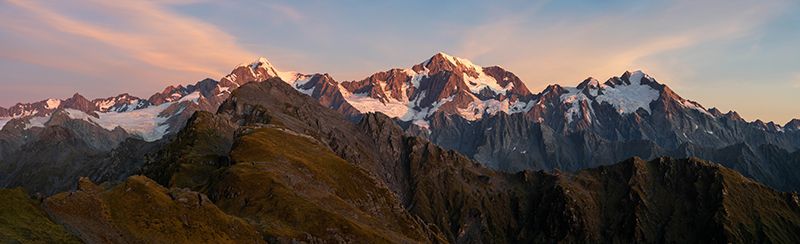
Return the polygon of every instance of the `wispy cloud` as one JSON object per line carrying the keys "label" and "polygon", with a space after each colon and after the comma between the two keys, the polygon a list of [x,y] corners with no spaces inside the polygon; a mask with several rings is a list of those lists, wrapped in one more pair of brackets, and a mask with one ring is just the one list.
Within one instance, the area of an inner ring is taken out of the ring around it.
{"label": "wispy cloud", "polygon": [[507,66],[535,88],[554,82],[571,85],[590,75],[602,79],[633,69],[646,69],[662,78],[670,79],[670,74],[656,63],[645,63],[646,58],[673,51],[694,47],[700,44],[745,36],[771,18],[786,5],[786,1],[774,1],[753,7],[742,1],[730,1],[722,4],[692,1],[679,1],[666,7],[649,5],[650,9],[620,9],[595,16],[585,16],[581,13],[561,13],[564,18],[541,20],[534,18],[521,18],[517,15],[507,15],[464,31],[458,55],[479,56],[484,60]]}
{"label": "wispy cloud", "polygon": [[283,17],[288,18],[294,21],[300,21],[304,19],[305,17],[301,12],[292,7],[288,5],[273,3],[265,5],[267,6],[267,7],[277,13],[279,13]]}
{"label": "wispy cloud", "polygon": [[798,73],[794,75],[792,80],[790,82],[791,86],[795,88],[800,88],[800,73]]}
{"label": "wispy cloud", "polygon": [[[234,37],[210,24],[172,12],[165,5],[184,3],[171,1],[121,1],[117,2],[99,1],[89,1],[81,12],[73,11],[63,11],[66,7],[55,4],[42,4],[32,1],[10,0],[7,2],[19,11],[17,16],[9,15],[0,18],[4,29],[13,31],[25,38],[36,38],[38,42],[49,42],[53,45],[60,45],[65,41],[64,34],[83,39],[82,44],[72,47],[80,49],[70,51],[91,54],[104,53],[134,60],[146,65],[139,66],[142,72],[155,72],[166,70],[206,75],[218,77],[234,64],[250,59],[255,55],[237,45]],[[72,71],[87,70],[78,66],[104,67],[104,59],[96,57],[101,55],[90,55],[98,59],[81,60],[81,64],[65,62],[49,62],[44,65],[55,66]],[[22,61],[35,63],[39,60],[47,60],[51,57],[37,57],[29,55],[9,55]],[[19,14],[30,19],[31,23],[18,27],[10,26],[19,23],[12,18],[20,18]],[[88,20],[85,16],[112,16],[95,20]],[[129,67],[137,67],[134,63]]]}

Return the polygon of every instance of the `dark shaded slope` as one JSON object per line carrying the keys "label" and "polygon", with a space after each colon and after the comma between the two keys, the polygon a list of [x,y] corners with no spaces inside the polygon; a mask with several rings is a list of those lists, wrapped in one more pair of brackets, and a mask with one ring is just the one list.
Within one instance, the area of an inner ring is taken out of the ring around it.
{"label": "dark shaded slope", "polygon": [[214,184],[210,193],[220,207],[235,215],[249,219],[262,229],[262,234],[281,240],[367,242],[430,242],[421,224],[404,211],[400,203],[392,193],[361,169],[341,159],[315,140],[304,135],[276,127],[268,128],[247,129],[237,142],[231,154],[234,164],[224,172],[219,181]]}

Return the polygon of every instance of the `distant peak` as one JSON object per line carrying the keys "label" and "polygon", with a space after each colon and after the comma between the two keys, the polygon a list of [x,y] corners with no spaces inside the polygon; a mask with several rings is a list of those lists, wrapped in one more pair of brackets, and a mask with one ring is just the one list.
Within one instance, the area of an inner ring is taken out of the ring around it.
{"label": "distant peak", "polygon": [[714,107],[711,108],[707,110],[707,111],[715,117],[720,117],[724,115],[718,108]]}
{"label": "distant peak", "polygon": [[446,53],[442,52],[437,52],[439,53],[434,54],[432,58],[439,57],[445,58],[448,59],[454,60],[455,57]]}
{"label": "distant peak", "polygon": [[469,60],[464,58],[456,57],[443,52],[438,52],[430,58],[423,63],[428,64],[429,64],[433,62],[441,61],[445,61],[455,65],[461,64],[467,66],[477,66]]}
{"label": "distant peak", "polygon": [[80,94],[76,92],[76,94],[75,92],[71,98],[74,99],[84,99],[85,101],[85,97]]}
{"label": "distant peak", "polygon": [[59,99],[50,98],[45,101],[46,109],[54,109],[59,107],[62,101]]}
{"label": "distant peak", "polygon": [[477,77],[478,73],[482,72],[483,67],[475,64],[471,61],[467,59],[458,57],[452,56],[443,52],[438,52],[430,58],[418,64],[434,72],[441,70],[454,71],[467,72],[470,76]]}
{"label": "distant peak", "polygon": [[422,63],[427,66],[433,64],[440,62],[446,62],[455,65],[457,64],[457,59],[454,57],[443,52],[438,52]]}
{"label": "distant peak", "polygon": [[272,63],[265,57],[262,56],[257,58],[253,61],[248,63],[242,63],[237,66],[238,67],[247,67],[253,70],[260,68],[258,67],[262,67],[267,70],[274,69],[274,67]]}
{"label": "distant peak", "polygon": [[786,128],[796,130],[800,130],[800,120],[796,119],[792,119],[792,120],[788,122],[783,126]]}
{"label": "distant peak", "polygon": [[597,88],[600,86],[600,82],[594,78],[592,77],[588,77],[577,86],[578,89],[590,88],[595,89],[593,88]]}

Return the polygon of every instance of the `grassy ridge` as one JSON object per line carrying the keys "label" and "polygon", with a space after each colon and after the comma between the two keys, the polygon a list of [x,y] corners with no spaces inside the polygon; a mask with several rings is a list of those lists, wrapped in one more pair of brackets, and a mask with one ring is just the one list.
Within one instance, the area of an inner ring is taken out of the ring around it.
{"label": "grassy ridge", "polygon": [[227,212],[250,219],[261,229],[263,234],[270,237],[303,240],[385,242],[414,242],[427,241],[425,236],[417,223],[404,211],[392,193],[361,169],[350,164],[337,156],[313,139],[277,128],[261,128],[239,138],[231,154],[234,164],[216,186],[213,195],[219,196],[218,205]]}
{"label": "grassy ridge", "polygon": [[131,176],[128,180],[109,189],[104,189],[84,180],[79,190],[71,193],[61,193],[48,198],[43,204],[45,209],[64,224],[79,234],[80,238],[87,242],[94,243],[100,242],[105,243],[225,243],[260,242],[260,236],[254,228],[241,219],[228,215],[221,211],[202,194],[176,188],[168,189],[143,176]]}
{"label": "grassy ridge", "polygon": [[0,242],[5,243],[81,243],[78,239],[67,232],[63,226],[56,224],[48,218],[46,214],[38,207],[38,203],[34,201],[20,188],[14,189],[0,189],[0,222]]}

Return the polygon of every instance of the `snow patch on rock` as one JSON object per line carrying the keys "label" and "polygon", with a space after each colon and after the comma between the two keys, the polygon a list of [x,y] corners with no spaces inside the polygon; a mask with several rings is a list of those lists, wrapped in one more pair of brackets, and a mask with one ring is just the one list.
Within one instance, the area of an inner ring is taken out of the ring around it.
{"label": "snow patch on rock", "polygon": [[399,118],[403,117],[410,112],[409,104],[403,103],[391,98],[385,103],[377,99],[369,97],[369,95],[365,93],[354,94],[349,92],[345,88],[340,85],[339,89],[347,102],[362,113],[375,112],[380,112],[390,117]]}
{"label": "snow patch on rock", "polygon": [[[601,94],[596,97],[596,100],[600,103],[607,103],[613,106],[621,114],[633,113],[641,108],[650,113],[651,112],[649,104],[659,98],[659,92],[648,85],[644,85],[637,81],[629,85],[607,86],[603,87]],[[640,72],[634,72],[631,76],[632,78],[639,77],[640,80],[642,76]]]}
{"label": "snow patch on rock", "polygon": [[494,99],[481,100],[474,96],[472,96],[473,100],[466,108],[459,108],[458,111],[460,116],[468,120],[473,121],[477,120],[482,118],[484,114],[494,115],[499,112],[503,112],[509,114],[509,105],[508,100],[501,101]]}
{"label": "snow patch on rock", "polygon": [[119,127],[131,134],[136,135],[149,142],[155,141],[162,138],[166,133],[169,125],[165,123],[169,118],[158,116],[173,103],[165,103],[160,105],[132,111],[119,113],[117,112],[111,112],[97,113],[99,117],[94,117],[78,110],[70,109],[64,109],[70,118],[84,120],[96,124],[109,131]]}
{"label": "snow patch on rock", "polygon": [[45,127],[45,123],[46,123],[50,120],[50,116],[37,116],[35,117],[30,117],[24,127],[25,130],[30,129],[36,127]]}
{"label": "snow patch on rock", "polygon": [[109,107],[110,108],[117,104],[116,103],[114,100],[115,99],[108,99],[106,100],[100,101],[96,103],[96,105],[100,111],[108,111]]}
{"label": "snow patch on rock", "polygon": [[[471,92],[476,94],[480,93],[482,89],[488,88],[498,94],[506,94],[508,90],[513,89],[513,84],[509,83],[504,87],[500,85],[496,79],[483,72],[483,67],[476,65],[472,62],[470,60],[456,57],[441,52],[437,55],[441,55],[452,64],[456,66],[461,66],[467,69],[473,70],[477,75],[465,73],[463,75],[463,80],[469,88]],[[429,59],[426,64],[430,62]]]}
{"label": "snow patch on rock", "polygon": [[[567,93],[561,95],[560,99],[564,104],[568,106],[564,116],[568,123],[572,123],[573,120],[579,115],[583,116],[589,121],[591,121],[591,117],[594,112],[592,106],[588,106],[591,111],[582,111],[581,107],[581,103],[585,101],[590,104],[591,104],[590,98],[588,97],[577,88],[572,88],[566,87]],[[596,94],[596,89],[590,89],[595,91],[593,94]]]}
{"label": "snow patch on rock", "polygon": [[46,100],[46,109],[55,109],[59,107],[61,103],[61,100],[57,99],[52,99],[52,98]]}
{"label": "snow patch on rock", "polygon": [[0,131],[12,118],[10,117],[0,117]]}
{"label": "snow patch on rock", "polygon": [[699,104],[695,102],[688,100],[684,100],[682,103],[683,106],[687,108],[694,109],[700,112],[713,117],[710,113]]}
{"label": "snow patch on rock", "polygon": [[[130,134],[139,136],[144,140],[150,142],[158,140],[162,138],[166,135],[170,126],[167,122],[170,116],[162,116],[162,112],[173,105],[187,102],[198,103],[202,95],[198,92],[194,92],[181,98],[180,100],[140,109],[127,112],[98,112],[96,117],[79,110],[69,109],[64,110],[70,118],[84,120],[88,122],[93,123],[109,131],[119,127],[123,129]],[[32,119],[30,125],[35,126]]]}

